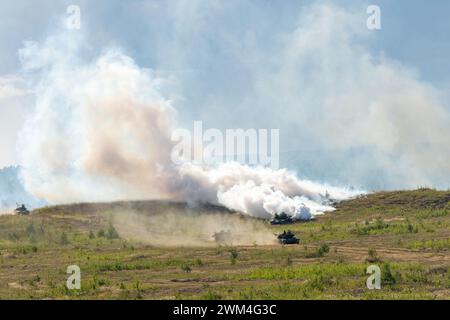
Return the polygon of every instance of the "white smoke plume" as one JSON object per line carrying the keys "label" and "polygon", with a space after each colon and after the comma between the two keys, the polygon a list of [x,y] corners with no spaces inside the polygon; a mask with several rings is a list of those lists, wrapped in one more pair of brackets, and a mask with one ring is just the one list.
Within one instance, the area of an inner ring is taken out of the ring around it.
{"label": "white smoke plume", "polygon": [[26,189],[35,196],[51,203],[61,203],[85,201],[102,201],[163,198],[187,201],[191,203],[204,203],[219,204],[251,216],[268,218],[277,213],[286,212],[301,219],[308,219],[319,212],[334,210],[331,206],[325,205],[327,193],[332,199],[344,199],[357,193],[300,180],[287,170],[274,171],[266,168],[255,168],[232,163],[218,165],[214,167],[204,167],[190,163],[177,166],[171,162],[170,153],[174,143],[170,139],[172,130],[176,128],[175,111],[170,102],[159,93],[165,79],[157,78],[151,70],[141,68],[129,57],[116,48],[107,49],[98,56],[87,62],[79,58],[83,40],[77,36],[66,34],[62,36],[49,38],[42,44],[28,41],[20,52],[24,70],[36,80],[33,89],[36,95],[35,111],[21,132],[19,145],[22,176]]}
{"label": "white smoke plume", "polygon": [[214,168],[204,168],[188,163],[180,167],[177,172],[181,178],[173,180],[172,189],[177,190],[177,194],[181,194],[183,198],[198,202],[205,202],[221,204],[229,208],[252,216],[268,218],[274,214],[284,212],[301,219],[308,219],[313,215],[326,211],[333,211],[332,206],[322,204],[329,198],[337,200],[342,200],[358,194],[358,192],[319,184],[305,180],[301,180],[285,169],[277,170],[266,168],[255,168],[235,163],[226,163]]}
{"label": "white smoke plume", "polygon": [[[54,57],[47,68],[36,89],[36,107],[35,112],[22,131],[19,150],[23,177],[26,188],[38,197],[57,203],[83,200],[102,201],[134,197],[139,198],[150,196],[159,197],[164,196],[163,179],[158,166],[169,162],[168,156],[171,146],[169,129],[171,108],[169,103],[161,98],[157,91],[157,80],[147,71],[139,69],[130,58],[113,49],[103,54],[91,64],[81,65],[74,64],[70,59]],[[27,46],[23,52],[24,59],[36,59],[46,48],[40,49],[35,44]]]}

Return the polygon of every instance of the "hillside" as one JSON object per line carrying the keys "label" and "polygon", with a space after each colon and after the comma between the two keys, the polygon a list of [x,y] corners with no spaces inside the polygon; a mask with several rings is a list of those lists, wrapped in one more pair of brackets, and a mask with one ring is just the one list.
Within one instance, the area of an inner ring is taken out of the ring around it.
{"label": "hillside", "polygon": [[[406,299],[450,299],[450,192],[421,189],[412,191],[380,192],[340,203],[335,212],[326,214],[313,221],[284,226],[270,226],[267,222],[246,218],[218,207],[193,208],[185,204],[160,201],[145,201],[102,204],[78,204],[36,209],[30,217],[0,216],[0,298],[81,298],[168,299],[186,298],[215,299],[233,298],[238,299],[371,299],[381,298]],[[73,264],[79,265],[82,273],[82,289],[74,292],[65,288],[66,267]],[[382,271],[382,289],[373,291],[366,289],[366,266],[378,264]],[[301,240],[300,245],[282,246],[274,242],[275,234],[290,228]],[[229,229],[233,235],[232,243],[218,245],[214,242],[213,233]]]}

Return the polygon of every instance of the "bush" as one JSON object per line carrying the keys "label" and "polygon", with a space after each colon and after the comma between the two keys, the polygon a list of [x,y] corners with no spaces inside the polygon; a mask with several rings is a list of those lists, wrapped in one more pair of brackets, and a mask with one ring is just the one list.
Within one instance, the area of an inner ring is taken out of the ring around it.
{"label": "bush", "polygon": [[383,284],[386,285],[392,286],[396,284],[397,282],[396,276],[393,273],[389,264],[387,264],[387,263],[382,266],[381,275],[382,280],[381,278]]}
{"label": "bush", "polygon": [[136,292],[136,299],[142,299],[142,289],[141,289],[139,280],[136,280],[135,285],[134,283],[134,288]]}
{"label": "bush", "polygon": [[222,296],[221,295],[217,293],[212,291],[208,291],[202,298],[204,298],[206,300],[218,300],[222,299]]}
{"label": "bush", "polygon": [[69,244],[69,240],[67,234],[64,232],[62,232],[60,238],[60,244],[65,245]]}
{"label": "bush", "polygon": [[370,263],[380,262],[381,260],[378,256],[378,255],[377,251],[373,248],[369,248],[368,251],[368,258],[366,258],[366,261]]}
{"label": "bush", "polygon": [[235,264],[238,257],[238,253],[235,249],[231,249],[229,250],[230,256],[230,261],[233,266]]}
{"label": "bush", "polygon": [[413,225],[410,223],[408,223],[407,228],[408,232],[411,233],[418,233],[418,227]]}
{"label": "bush", "polygon": [[330,249],[328,245],[327,244],[324,244],[320,245],[320,246],[317,251],[317,255],[320,257],[322,257],[327,253],[328,253]]}
{"label": "bush", "polygon": [[203,266],[203,264],[204,264],[202,260],[198,258],[197,260],[196,258],[195,264],[198,266]]}
{"label": "bush", "polygon": [[288,255],[287,260],[287,266],[292,266],[293,263],[292,259],[290,255]]}
{"label": "bush", "polygon": [[190,266],[186,264],[187,265],[183,265],[182,268],[182,270],[187,273],[190,273],[192,270]]}
{"label": "bush", "polygon": [[337,280],[330,275],[319,274],[321,273],[318,274],[313,276],[311,280],[308,283],[308,287],[313,290],[316,290],[323,291],[327,288],[331,287],[332,285],[336,284]]}
{"label": "bush", "polygon": [[307,258],[314,258],[321,257],[326,256],[324,255],[330,251],[330,246],[329,248],[328,244],[324,243],[325,244],[322,244],[313,252],[306,255]]}
{"label": "bush", "polygon": [[117,239],[119,238],[119,234],[118,233],[112,224],[110,224],[107,231],[107,238],[110,239]]}
{"label": "bush", "polygon": [[356,225],[354,229],[351,230],[351,234],[352,233],[359,235],[368,235],[373,233],[379,230],[383,230],[389,228],[389,224],[385,223],[383,219],[381,218],[377,218],[374,223],[369,223],[366,221],[364,226],[363,227],[359,227],[359,225]]}

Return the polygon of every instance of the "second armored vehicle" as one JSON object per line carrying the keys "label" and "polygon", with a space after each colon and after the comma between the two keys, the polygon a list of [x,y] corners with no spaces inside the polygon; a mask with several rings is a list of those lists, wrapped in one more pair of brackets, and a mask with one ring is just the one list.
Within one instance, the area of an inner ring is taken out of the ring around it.
{"label": "second armored vehicle", "polygon": [[300,240],[289,230],[287,232],[285,231],[279,235],[278,234],[278,239],[281,244],[299,244]]}
{"label": "second armored vehicle", "polygon": [[277,225],[290,224],[294,222],[294,221],[291,216],[283,212],[279,214],[275,214],[272,220],[270,220],[270,223],[273,225]]}

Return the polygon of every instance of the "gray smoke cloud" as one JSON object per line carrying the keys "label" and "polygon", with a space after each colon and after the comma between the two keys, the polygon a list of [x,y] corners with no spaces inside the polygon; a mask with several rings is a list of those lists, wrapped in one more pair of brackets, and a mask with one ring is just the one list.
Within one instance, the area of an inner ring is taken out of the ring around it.
{"label": "gray smoke cloud", "polygon": [[[282,153],[280,159],[282,166],[297,169],[304,176],[317,180],[374,190],[415,188],[425,186],[445,189],[450,187],[450,152],[447,146],[450,127],[450,105],[448,83],[432,83],[426,80],[415,67],[389,57],[390,53],[408,57],[420,57],[422,70],[428,65],[434,47],[417,49],[417,53],[403,52],[401,39],[395,49],[386,46],[387,52],[377,51],[394,32],[400,40],[403,33],[413,35],[426,21],[399,22],[398,28],[393,28],[392,8],[382,6],[382,29],[376,32],[366,28],[366,4],[350,2],[303,1],[297,12],[274,11],[272,16],[261,12],[257,2],[230,2],[212,7],[198,2],[193,14],[181,15],[187,11],[176,11],[181,17],[173,20],[178,28],[173,37],[178,40],[158,43],[159,50],[173,53],[161,59],[166,65],[185,70],[193,66],[199,68],[199,72],[179,72],[184,90],[199,101],[198,108],[208,125],[214,127],[230,124],[251,128],[255,122],[262,128],[280,128]],[[238,16],[240,11],[249,19],[227,25],[231,17]],[[206,79],[202,73],[211,71],[214,75]]]}
{"label": "gray smoke cloud", "polygon": [[[364,47],[365,39],[375,35],[365,27],[365,16],[327,4],[309,6],[301,13],[293,30],[280,35],[278,44],[271,54],[276,58],[262,68],[258,66],[254,70],[256,82],[254,88],[240,108],[245,109],[251,105],[257,105],[259,114],[272,116],[276,122],[282,123],[290,137],[286,143],[293,149],[298,148],[300,162],[311,168],[315,175],[339,180],[357,186],[379,189],[414,188],[421,186],[448,188],[450,175],[450,149],[448,145],[450,133],[450,114],[446,92],[423,81],[416,70],[391,59],[382,54],[374,54]],[[267,58],[258,56],[263,62]]]}

